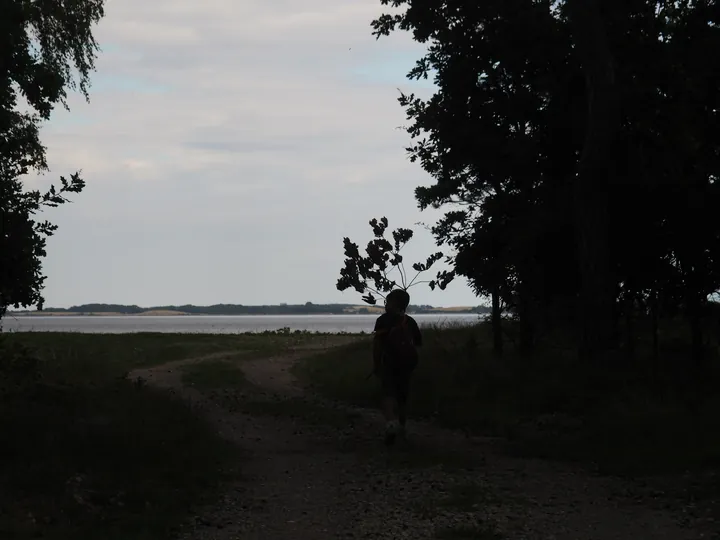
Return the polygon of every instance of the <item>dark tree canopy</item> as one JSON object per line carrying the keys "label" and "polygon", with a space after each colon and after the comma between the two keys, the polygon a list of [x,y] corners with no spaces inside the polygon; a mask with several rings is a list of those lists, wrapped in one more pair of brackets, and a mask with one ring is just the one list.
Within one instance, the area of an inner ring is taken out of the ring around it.
{"label": "dark tree canopy", "polygon": [[[0,131],[0,317],[8,306],[42,306],[43,301],[41,293],[44,279],[40,260],[45,254],[46,240],[57,228],[47,221],[39,221],[36,214],[46,207],[52,207],[67,202],[66,194],[80,192],[85,184],[77,173],[60,178],[60,188],[51,187],[46,193],[25,190],[22,181],[23,175],[47,171],[45,149],[38,138],[41,121],[47,120],[56,104],[66,105],[67,89],[78,89],[87,97],[90,76],[98,48],[92,33],[93,26],[103,17],[103,0],[74,0],[67,2],[55,0],[0,0]],[[30,112],[22,112],[22,103],[29,105]]]}
{"label": "dark tree canopy", "polygon": [[720,66],[707,55],[720,45],[720,2],[629,0],[439,0],[380,0],[395,10],[373,21],[373,33],[379,37],[406,30],[428,50],[408,75],[409,79],[432,78],[438,90],[429,99],[400,95],[409,123],[409,157],[434,178],[433,185],[415,190],[419,208],[446,208],[446,214],[432,229],[438,244],[454,248],[453,270],[441,276],[446,280],[460,275],[468,279],[478,293],[502,301],[520,322],[522,340],[529,349],[560,311],[578,324],[579,348],[587,358],[602,348],[613,348],[619,319],[637,313],[685,314],[693,329],[696,360],[702,357],[702,337],[698,323],[710,295],[720,289],[720,220],[718,216],[720,161],[718,86]]}

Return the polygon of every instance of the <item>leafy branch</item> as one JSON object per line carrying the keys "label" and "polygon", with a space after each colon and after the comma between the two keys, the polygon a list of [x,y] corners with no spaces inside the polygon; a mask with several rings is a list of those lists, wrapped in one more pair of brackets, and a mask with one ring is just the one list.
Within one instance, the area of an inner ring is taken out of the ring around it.
{"label": "leafy branch", "polygon": [[73,173],[69,180],[60,176],[61,187],[51,186],[46,193],[35,190],[27,192],[22,191],[22,185],[17,178],[6,179],[4,184],[0,181],[0,194],[5,194],[0,200],[0,271],[0,319],[4,315],[8,306],[36,305],[41,310],[44,302],[41,292],[45,278],[41,273],[41,260],[46,254],[46,240],[57,230],[57,226],[46,220],[38,222],[32,217],[46,207],[57,207],[70,201],[66,195],[73,193],[80,193],[86,184],[78,173]]}
{"label": "leafy branch", "polygon": [[[365,249],[366,255],[362,255],[358,245],[345,236],[343,242],[346,259],[336,286],[338,290],[343,291],[352,288],[363,295],[362,300],[371,305],[377,304],[376,295],[385,298],[386,294],[397,288],[406,290],[415,285],[426,283],[433,289],[437,286],[444,289],[449,282],[447,272],[440,272],[437,279],[425,281],[417,281],[420,275],[428,270],[438,261],[443,258],[443,252],[438,252],[430,255],[425,262],[418,262],[411,265],[416,274],[410,278],[404,264],[404,258],[401,252],[404,247],[413,237],[413,230],[401,228],[391,231],[392,242],[385,237],[388,227],[388,221],[386,217],[379,219],[372,219],[369,223],[373,231],[374,238],[367,245]],[[400,282],[389,277],[395,269],[397,272]]]}

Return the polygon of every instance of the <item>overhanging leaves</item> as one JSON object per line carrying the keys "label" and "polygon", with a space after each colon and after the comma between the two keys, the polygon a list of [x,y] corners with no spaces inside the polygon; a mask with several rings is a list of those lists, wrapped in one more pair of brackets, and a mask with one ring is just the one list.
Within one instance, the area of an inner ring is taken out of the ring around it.
{"label": "overhanging leaves", "polygon": [[392,242],[385,238],[388,226],[388,219],[384,217],[380,219],[373,219],[369,222],[375,238],[367,243],[364,256],[360,252],[358,246],[347,237],[343,239],[345,261],[336,285],[338,290],[342,291],[352,288],[364,295],[361,300],[373,306],[377,300],[375,294],[383,298],[389,292],[397,288],[407,289],[418,283],[417,279],[421,273],[428,270],[444,256],[441,252],[432,255],[423,263],[416,263],[411,266],[417,273],[411,280],[406,271],[403,255],[400,253],[404,246],[413,238],[413,231],[405,228],[399,228],[391,232]]}

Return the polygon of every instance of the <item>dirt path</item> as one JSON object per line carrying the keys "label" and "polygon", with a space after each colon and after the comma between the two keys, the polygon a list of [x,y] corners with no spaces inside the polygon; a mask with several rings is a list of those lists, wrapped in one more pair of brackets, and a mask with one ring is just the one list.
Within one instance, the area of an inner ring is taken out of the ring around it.
{"label": "dirt path", "polygon": [[208,396],[182,385],[182,366],[207,360],[222,360],[238,353],[221,353],[134,372],[130,376],[180,394],[206,415],[224,437],[236,443],[243,453],[243,479],[229,488],[220,504],[202,511],[182,538],[196,540],[315,540],[357,538],[390,539],[427,539],[444,538],[532,540],[691,540],[720,537],[709,534],[713,524],[695,520],[693,525],[680,526],[675,513],[659,510],[625,495],[627,487],[621,480],[595,477],[571,466],[503,456],[490,439],[472,438],[422,423],[408,424],[414,439],[411,447],[385,450],[380,442],[381,419],[372,411],[350,409],[323,402],[303,389],[290,371],[293,364],[313,350],[300,350],[272,359],[236,361],[254,388]]}

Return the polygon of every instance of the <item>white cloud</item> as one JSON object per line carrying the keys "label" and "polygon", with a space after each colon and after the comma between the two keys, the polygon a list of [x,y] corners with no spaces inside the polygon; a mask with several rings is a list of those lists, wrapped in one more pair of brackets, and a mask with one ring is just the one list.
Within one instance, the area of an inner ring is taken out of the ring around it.
{"label": "white cloud", "polygon": [[[61,228],[50,243],[46,266],[48,306],[97,301],[145,304],[235,302],[356,301],[355,293],[339,294],[333,287],[342,261],[342,236],[367,243],[369,218],[387,214],[392,226],[408,226],[427,217],[416,212],[413,187],[427,181],[426,174],[406,159],[407,134],[395,128],[405,123],[404,113],[397,103],[397,87],[411,89],[404,75],[422,50],[405,35],[375,41],[368,22],[384,10],[378,0],[260,0],[246,1],[110,0],[96,35],[103,50],[97,64],[90,104],[73,95],[70,114],[58,110],[43,132],[54,176],[82,169],[89,186],[73,205],[52,212]],[[466,286],[459,284],[443,294],[416,288],[416,301],[446,305],[476,303]],[[427,233],[409,252],[421,258],[435,248]]]}

